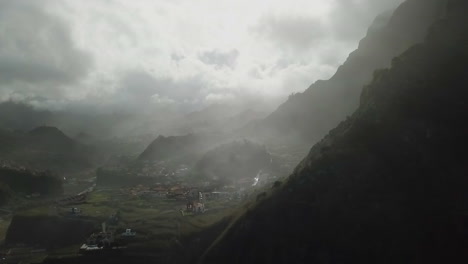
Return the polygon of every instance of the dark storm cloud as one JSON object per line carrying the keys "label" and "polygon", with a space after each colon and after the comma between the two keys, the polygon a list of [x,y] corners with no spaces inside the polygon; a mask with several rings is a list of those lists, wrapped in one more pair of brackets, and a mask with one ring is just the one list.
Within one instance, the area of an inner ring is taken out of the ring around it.
{"label": "dark storm cloud", "polygon": [[226,66],[231,68],[231,69],[235,68],[236,62],[239,55],[239,51],[235,49],[232,50],[227,52],[223,52],[216,50],[215,50],[204,52],[198,56],[199,59],[206,64],[213,65],[217,67],[221,67]]}
{"label": "dark storm cloud", "polygon": [[[34,84],[37,89],[36,84],[59,85],[72,83],[87,74],[92,60],[88,54],[76,48],[69,34],[70,30],[64,21],[46,12],[45,7],[40,5],[48,1],[0,0],[0,84],[9,84],[17,82]],[[24,92],[35,92],[29,90],[23,87]]]}

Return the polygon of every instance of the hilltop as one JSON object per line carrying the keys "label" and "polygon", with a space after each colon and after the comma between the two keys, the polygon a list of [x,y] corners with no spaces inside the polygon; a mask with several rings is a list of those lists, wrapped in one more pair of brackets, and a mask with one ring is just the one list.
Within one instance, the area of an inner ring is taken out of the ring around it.
{"label": "hilltop", "polygon": [[46,170],[51,170],[59,172],[66,172],[75,171],[91,167],[93,162],[94,154],[93,149],[78,142],[65,135],[62,131],[55,127],[41,126],[27,132],[2,130],[0,134],[0,142],[4,140],[5,144],[0,150],[0,158],[14,161],[26,165],[31,168]]}
{"label": "hilltop", "polygon": [[206,151],[220,140],[217,135],[205,134],[189,134],[181,136],[170,136],[166,137],[161,135],[151,142],[145,150],[139,155],[138,160],[141,161],[160,161],[178,159],[185,159],[194,156],[200,155]]}

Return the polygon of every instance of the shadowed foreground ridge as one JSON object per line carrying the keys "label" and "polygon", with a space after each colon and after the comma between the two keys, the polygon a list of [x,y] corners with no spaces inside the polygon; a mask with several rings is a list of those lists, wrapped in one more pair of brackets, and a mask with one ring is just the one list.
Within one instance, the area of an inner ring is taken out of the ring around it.
{"label": "shadowed foreground ridge", "polygon": [[343,122],[314,147],[297,168],[287,183],[240,218],[204,256],[201,263],[447,263],[468,258],[468,197],[465,190],[468,182],[466,122],[468,91],[468,40],[467,1],[453,0],[448,3],[447,16],[432,27],[424,43],[415,46],[393,61],[391,69],[377,71],[371,84],[364,88],[358,110],[347,120]]}

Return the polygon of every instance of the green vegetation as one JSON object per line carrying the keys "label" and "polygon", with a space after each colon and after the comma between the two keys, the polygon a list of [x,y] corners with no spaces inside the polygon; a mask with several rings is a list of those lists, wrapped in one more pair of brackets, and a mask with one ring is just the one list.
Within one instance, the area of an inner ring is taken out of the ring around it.
{"label": "green vegetation", "polygon": [[0,183],[2,183],[4,187],[2,189],[5,193],[18,192],[27,194],[38,193],[47,196],[61,194],[63,191],[62,181],[58,177],[58,176],[46,171],[35,171],[24,169],[19,169],[11,167],[2,167],[0,170]]}
{"label": "green vegetation", "polygon": [[[18,226],[24,224],[24,218],[37,222],[41,219],[50,219],[46,221],[73,221],[77,223],[92,223],[93,228],[88,230],[84,235],[88,235],[93,231],[99,231],[102,222],[107,222],[108,230],[113,230],[118,236],[128,228],[137,232],[137,236],[127,241],[129,251],[148,252],[161,252],[170,251],[179,246],[186,246],[187,241],[199,235],[203,231],[224,219],[237,209],[238,202],[215,200],[205,202],[207,210],[204,214],[181,214],[180,210],[185,210],[186,201],[168,200],[164,198],[143,198],[134,196],[122,189],[108,189],[104,190],[97,190],[91,193],[86,203],[79,205],[71,205],[67,207],[60,207],[52,211],[50,206],[33,207],[18,213],[13,222],[18,222],[18,216],[21,221],[13,225],[14,229],[18,231]],[[84,237],[79,241],[71,239],[71,247],[61,249],[63,242],[53,246],[57,248],[49,258],[70,257],[76,256],[80,242],[85,242]],[[71,216],[70,207],[79,207],[81,212],[80,216]],[[42,232],[47,232],[52,226],[39,225]],[[111,216],[115,214],[119,216],[117,222],[111,221]],[[33,228],[31,232],[38,232]],[[9,232],[18,233],[10,230]]]}
{"label": "green vegetation", "polygon": [[121,169],[116,169],[98,168],[96,171],[96,175],[97,179],[96,182],[98,186],[129,186],[141,184],[148,184],[153,182],[154,178],[151,177],[139,176],[134,175],[134,173],[129,173],[128,171]]}

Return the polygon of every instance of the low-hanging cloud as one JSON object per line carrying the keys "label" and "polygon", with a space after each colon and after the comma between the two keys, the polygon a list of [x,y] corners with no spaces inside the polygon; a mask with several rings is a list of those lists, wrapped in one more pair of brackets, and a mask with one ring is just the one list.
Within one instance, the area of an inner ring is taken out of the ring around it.
{"label": "low-hanging cloud", "polygon": [[0,98],[8,93],[10,96],[15,94],[30,98],[38,97],[52,97],[65,91],[62,86],[73,84],[84,78],[90,69],[92,60],[88,53],[75,47],[74,41],[70,34],[70,30],[65,21],[46,12],[43,5],[37,1],[17,0],[13,1],[1,0],[0,5]]}
{"label": "low-hanging cloud", "polygon": [[74,105],[100,104],[112,108],[145,109],[150,112],[154,106],[177,107],[185,111],[213,103],[242,101],[257,102],[271,100],[281,101],[291,93],[304,90],[315,80],[329,78],[355,47],[376,15],[398,5],[403,0],[345,0],[321,1],[317,0],[271,1],[257,0],[221,1],[217,0],[195,1],[155,1],[149,0],[131,1],[121,0],[99,1],[51,0],[36,1],[20,0],[0,0],[0,100],[14,99],[34,102],[47,108],[47,104]]}
{"label": "low-hanging cloud", "polygon": [[214,65],[217,67],[224,67],[224,66],[228,67],[232,69],[235,68],[237,59],[239,55],[239,51],[235,49],[233,49],[233,50],[225,52],[220,51],[216,50],[208,51],[201,53],[198,57],[201,61],[205,63],[210,65]]}
{"label": "low-hanging cloud", "polygon": [[280,48],[300,52],[306,50],[312,49],[319,45],[326,34],[325,30],[319,19],[313,17],[297,16],[288,16],[282,17],[271,15],[260,19],[259,24],[253,27],[252,31],[256,34],[272,42]]}

